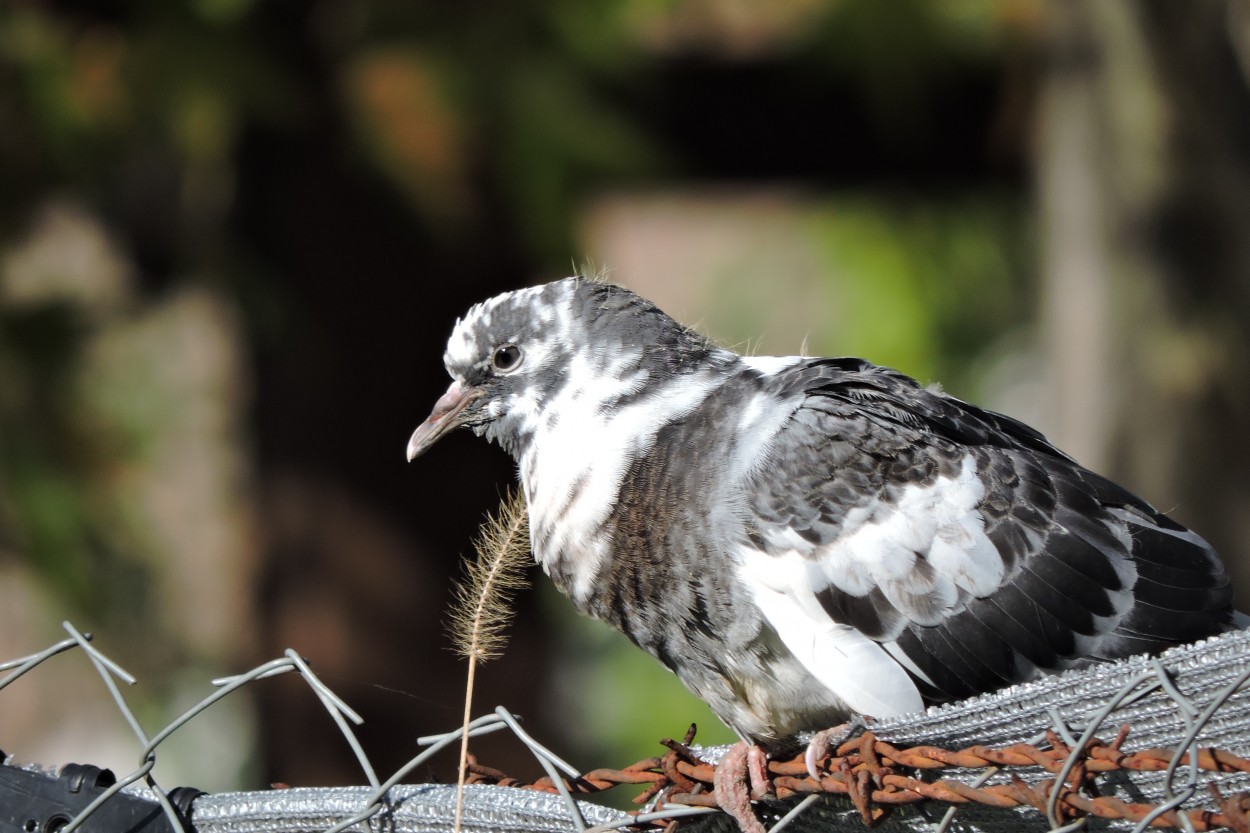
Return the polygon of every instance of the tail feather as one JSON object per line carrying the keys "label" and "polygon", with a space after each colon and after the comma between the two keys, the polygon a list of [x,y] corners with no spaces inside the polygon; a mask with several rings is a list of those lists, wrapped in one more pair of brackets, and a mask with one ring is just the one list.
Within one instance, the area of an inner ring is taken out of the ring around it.
{"label": "tail feather", "polygon": [[1147,514],[1133,506],[1111,511],[1127,524],[1132,542],[1131,556],[1137,569],[1138,577],[1133,587],[1134,606],[1118,625],[1108,647],[1117,643],[1120,651],[1131,650],[1156,652],[1172,645],[1197,640],[1232,627],[1231,583],[1223,563],[1208,543],[1200,536],[1158,513]]}

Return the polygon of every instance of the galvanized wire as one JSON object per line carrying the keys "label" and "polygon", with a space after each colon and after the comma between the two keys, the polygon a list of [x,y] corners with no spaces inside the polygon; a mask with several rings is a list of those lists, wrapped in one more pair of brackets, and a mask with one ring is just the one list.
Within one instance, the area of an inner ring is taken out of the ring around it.
{"label": "galvanized wire", "polygon": [[[379,779],[373,765],[350,725],[359,725],[364,720],[318,678],[302,657],[292,650],[245,673],[212,681],[218,688],[149,738],[118,688],[115,678],[134,685],[135,678],[90,644],[91,637],[80,633],[68,621],[64,624],[71,637],[37,653],[0,664],[0,671],[14,669],[0,681],[0,691],[53,656],[78,648],[87,655],[140,745],[140,766],[101,793],[94,801],[61,829],[63,833],[72,833],[96,810],[118,792],[142,780],[147,790],[143,791],[162,806],[172,829],[189,833],[169,801],[168,794],[152,775],[159,745],[188,722],[240,687],[280,674],[297,672],[320,700],[357,759],[369,788],[353,811],[315,829],[327,833],[338,833],[367,821],[380,814],[395,811],[395,799],[408,791],[395,788],[414,770],[447,747],[459,741],[462,729],[417,740],[423,750],[384,780]],[[509,728],[554,779],[563,782],[558,773],[574,777],[578,771],[523,731],[517,717],[499,707],[494,714],[470,722],[469,737]],[[563,813],[571,822],[571,829],[587,830],[589,817],[598,825],[625,818],[621,813],[595,807],[584,807],[564,789]],[[255,806],[257,797],[263,795],[272,800],[273,793],[249,793],[248,806]],[[440,794],[430,809],[436,816],[446,797]],[[344,791],[334,792],[335,801],[343,801]],[[196,806],[212,804],[200,798]],[[428,789],[421,794],[430,801]],[[487,803],[498,804],[496,797]]]}
{"label": "galvanized wire", "polygon": [[[773,833],[859,828],[868,820],[887,829],[1019,829],[1074,830],[1096,816],[1137,832],[1163,822],[1195,833],[1221,826],[1250,833],[1250,690],[1250,634],[1236,633],[1170,651],[1159,658],[1139,658],[1050,678],[904,718],[872,722],[868,733],[846,740],[822,766],[819,782],[810,777],[802,757],[769,763],[774,798],[758,804]],[[363,721],[292,651],[241,675],[213,681],[219,688],[149,737],[128,705],[117,682],[132,684],[135,679],[69,623],[63,624],[70,637],[33,654],[0,664],[0,690],[54,657],[76,650],[87,657],[137,740],[139,764],[61,829],[70,833],[121,789],[140,790],[160,805],[174,831],[184,825],[153,773],[161,743],[231,692],[278,674],[297,672],[324,707],[356,757],[368,786],[352,790],[287,790],[200,797],[190,819],[198,833],[305,833],[384,828],[395,833],[451,829],[455,788],[399,784],[432,756],[460,740],[461,730],[419,739],[420,752],[388,777],[380,778],[351,727]],[[689,748],[689,743],[668,742],[669,753],[619,770],[601,769],[581,774],[524,731],[516,717],[502,708],[469,724],[470,737],[509,729],[548,773],[528,789],[474,760],[464,830],[562,830],[598,833],[630,826],[649,828],[681,820],[682,830],[696,830],[725,817],[708,805],[715,764],[723,750]],[[641,785],[645,810],[632,816],[574,798],[625,784]],[[1200,807],[1204,784],[1211,802]],[[1122,748],[1129,737],[1136,751]]]}

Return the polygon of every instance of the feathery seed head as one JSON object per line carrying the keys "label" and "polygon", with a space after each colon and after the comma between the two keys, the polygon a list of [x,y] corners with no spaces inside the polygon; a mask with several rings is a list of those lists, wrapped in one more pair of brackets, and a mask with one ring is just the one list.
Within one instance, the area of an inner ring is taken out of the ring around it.
{"label": "feathery seed head", "polygon": [[474,545],[476,559],[466,563],[466,577],[455,586],[455,603],[449,624],[457,653],[475,661],[489,660],[502,654],[506,639],[505,631],[513,616],[512,596],[529,585],[524,571],[531,564],[527,513],[524,497],[518,489],[505,496],[498,513],[487,518]]}

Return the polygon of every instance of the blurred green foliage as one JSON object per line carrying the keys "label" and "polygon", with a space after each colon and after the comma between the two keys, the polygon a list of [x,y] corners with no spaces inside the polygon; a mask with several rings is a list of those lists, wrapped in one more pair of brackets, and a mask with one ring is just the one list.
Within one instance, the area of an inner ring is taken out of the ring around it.
{"label": "blurred green foliage", "polygon": [[[991,193],[901,207],[870,200],[838,204],[814,220],[831,275],[838,283],[839,307],[845,311],[821,341],[812,341],[812,354],[853,353],[899,369],[923,381],[937,381],[971,399],[977,391],[971,372],[989,344],[1028,322],[1027,249],[1023,235],[1026,219],[1019,200]],[[862,314],[863,310],[889,310],[889,315]]]}
{"label": "blurred green foliage", "polygon": [[[16,252],[38,236],[39,213],[55,199],[78,206],[117,248],[127,276],[104,302],[89,289],[61,291],[9,258],[0,261],[0,555],[30,562],[73,615],[138,628],[163,616],[154,588],[179,520],[158,532],[132,475],[177,455],[187,441],[169,427],[201,424],[187,406],[197,391],[158,363],[168,344],[123,336],[128,346],[100,359],[101,345],[140,326],[184,286],[203,286],[239,309],[246,346],[270,360],[308,331],[332,338],[354,323],[331,301],[316,320],[296,316],[303,275],[282,275],[318,242],[290,217],[300,202],[338,195],[315,187],[322,179],[360,184],[382,209],[361,229],[342,216],[344,260],[367,262],[350,230],[382,235],[390,221],[429,256],[394,272],[424,293],[446,288],[431,272],[452,263],[482,287],[553,277],[584,257],[579,225],[587,204],[602,193],[782,181],[811,189],[800,233],[819,254],[830,304],[808,346],[812,353],[859,353],[962,392],[976,387],[968,368],[987,344],[1024,322],[1027,235],[1019,181],[966,167],[993,150],[978,148],[945,169],[946,148],[931,143],[953,117],[939,107],[972,80],[994,93],[1018,27],[1034,14],[1035,2],[795,0],[745,10],[711,0],[584,3],[568,0],[449,4],[386,0],[275,4],[228,0],[135,2],[103,5],[10,4],[0,14],[0,253]],[[665,671],[615,637],[589,636],[570,656],[595,656],[584,689],[608,719],[589,718],[619,763],[699,718],[702,741],[729,738],[702,706],[653,694],[680,688]],[[733,270],[717,276],[727,336],[743,340],[760,332],[756,315],[776,286],[765,272]],[[374,274],[343,277],[340,295],[376,292],[379,305],[391,304]],[[415,357],[370,357],[378,377],[407,379]],[[721,68],[768,85],[744,91],[702,85]],[[771,124],[772,95],[813,103]],[[326,387],[344,383],[310,358],[299,376]],[[266,464],[243,436],[235,449],[260,480]],[[246,417],[243,393],[206,389]],[[308,419],[298,399],[272,426]],[[783,148],[818,149],[810,170]],[[926,185],[901,188],[909,172],[925,168]],[[151,660],[192,649],[183,645],[144,654]],[[84,282],[110,283],[87,265]],[[291,240],[263,233],[290,225]],[[846,109],[830,112],[830,90]]]}

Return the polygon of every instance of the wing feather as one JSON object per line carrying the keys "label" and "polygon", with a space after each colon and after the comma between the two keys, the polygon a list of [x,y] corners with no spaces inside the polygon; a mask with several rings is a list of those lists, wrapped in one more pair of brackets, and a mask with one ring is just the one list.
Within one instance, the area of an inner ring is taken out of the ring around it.
{"label": "wing feather", "polygon": [[[1038,626],[1041,615],[1027,596],[1012,598],[1019,592],[1010,586],[994,596],[972,602],[967,608],[968,612],[992,629],[1017,655],[1017,667],[1022,669],[1055,668],[1060,667],[1061,654],[1055,645],[1046,639],[1047,628]],[[1017,679],[1026,679],[1029,675],[1025,670]]]}
{"label": "wing feather", "polygon": [[923,701],[919,691],[904,668],[890,657],[882,645],[849,625],[835,622],[823,611],[803,577],[804,571],[769,569],[771,558],[757,552],[743,554],[744,579],[760,612],[773,628],[783,643],[815,678],[836,694],[855,712],[877,716],[897,715],[923,710]]}
{"label": "wing feather", "polygon": [[[1222,630],[1230,619],[1228,580],[1218,559],[1203,539],[1173,522],[1118,485],[1084,469],[1023,423],[926,389],[901,374],[854,359],[798,361],[772,378],[778,398],[796,403],[793,415],[767,447],[768,462],[747,485],[748,538],[753,556],[806,560],[805,587],[788,586],[789,597],[804,596],[809,628],[848,627],[865,638],[888,644],[882,656],[908,674],[927,701],[942,700],[996,688],[1047,671],[1186,641]],[[814,638],[776,611],[763,613],[785,641]],[[823,660],[810,649],[799,657],[838,694],[846,682],[815,665]]]}

